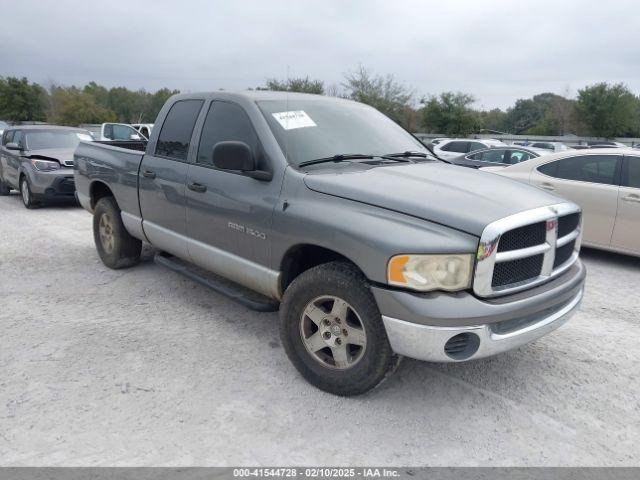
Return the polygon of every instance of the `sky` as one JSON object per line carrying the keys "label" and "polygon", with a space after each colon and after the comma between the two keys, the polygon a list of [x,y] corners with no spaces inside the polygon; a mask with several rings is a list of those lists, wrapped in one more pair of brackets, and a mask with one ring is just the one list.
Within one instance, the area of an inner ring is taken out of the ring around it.
{"label": "sky", "polygon": [[114,0],[104,1],[52,0],[4,0],[0,32],[0,76],[24,76],[45,86],[56,84],[81,86],[93,80],[108,87],[119,86],[150,91],[165,87],[182,91],[239,90],[264,85],[266,79],[305,76],[339,87],[345,75],[361,65],[375,74],[390,74],[414,92],[414,100],[445,91],[460,91],[474,95],[477,108],[507,108],[519,98],[528,98],[537,93],[552,92],[574,97],[580,88],[598,82],[623,82],[635,93],[640,95],[640,13],[636,0],[583,1],[405,0],[298,0],[230,0]]}

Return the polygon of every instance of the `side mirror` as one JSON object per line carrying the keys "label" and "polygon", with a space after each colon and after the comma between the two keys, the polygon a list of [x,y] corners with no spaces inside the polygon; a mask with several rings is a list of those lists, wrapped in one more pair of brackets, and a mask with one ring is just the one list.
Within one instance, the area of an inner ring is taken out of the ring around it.
{"label": "side mirror", "polygon": [[14,150],[18,151],[23,149],[16,143],[12,142],[5,144],[6,149],[10,150]]}
{"label": "side mirror", "polygon": [[246,143],[237,141],[223,141],[215,144],[213,150],[213,163],[216,168],[227,170],[237,170],[245,172],[256,170],[256,164],[254,155],[250,148]]}

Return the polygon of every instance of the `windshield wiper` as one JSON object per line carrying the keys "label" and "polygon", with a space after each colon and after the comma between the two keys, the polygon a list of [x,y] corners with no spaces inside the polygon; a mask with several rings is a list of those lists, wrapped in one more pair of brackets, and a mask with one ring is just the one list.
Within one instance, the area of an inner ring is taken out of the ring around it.
{"label": "windshield wiper", "polygon": [[383,158],[406,158],[415,157],[424,158],[428,158],[427,154],[423,152],[411,151],[407,151],[403,152],[386,154],[381,156]]}
{"label": "windshield wiper", "polygon": [[339,154],[328,157],[326,157],[305,161],[298,164],[298,167],[302,167],[312,165],[323,163],[336,162],[340,162],[353,159],[372,159],[375,157],[373,155],[363,154]]}

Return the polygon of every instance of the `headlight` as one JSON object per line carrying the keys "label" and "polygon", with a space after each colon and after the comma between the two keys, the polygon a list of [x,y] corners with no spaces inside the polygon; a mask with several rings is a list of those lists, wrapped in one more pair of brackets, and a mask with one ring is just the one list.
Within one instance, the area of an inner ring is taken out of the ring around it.
{"label": "headlight", "polygon": [[38,159],[32,159],[31,162],[36,169],[40,171],[50,171],[55,170],[61,168],[60,162]]}
{"label": "headlight", "polygon": [[389,284],[420,291],[443,290],[454,291],[469,288],[471,284],[473,264],[473,254],[437,254],[435,255],[398,255],[391,258],[389,262],[387,275]]}

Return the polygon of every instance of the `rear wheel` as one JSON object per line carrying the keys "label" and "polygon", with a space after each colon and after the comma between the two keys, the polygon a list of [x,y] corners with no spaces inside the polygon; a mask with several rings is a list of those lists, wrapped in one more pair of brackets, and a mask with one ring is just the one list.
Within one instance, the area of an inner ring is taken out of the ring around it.
{"label": "rear wheel", "polygon": [[37,206],[37,202],[35,201],[29,185],[28,179],[26,176],[22,176],[20,182],[20,190],[22,201],[24,205],[27,209],[32,209]]}
{"label": "rear wheel", "polygon": [[287,355],[305,379],[318,388],[335,394],[347,396],[362,394],[373,388],[383,380],[398,362],[390,347],[379,311],[365,278],[355,266],[346,262],[333,262],[312,268],[295,279],[285,292],[280,311],[280,335]]}
{"label": "rear wheel", "polygon": [[126,268],[134,265],[139,262],[142,246],[141,241],[131,236],[126,230],[122,222],[121,213],[113,197],[103,197],[97,202],[94,212],[93,226],[94,234],[94,239],[98,253],[103,263],[108,267],[114,269]]}

